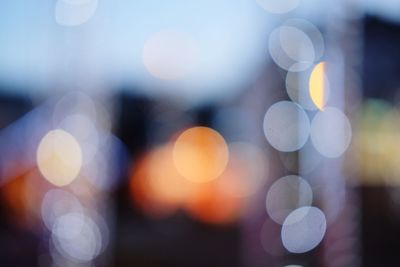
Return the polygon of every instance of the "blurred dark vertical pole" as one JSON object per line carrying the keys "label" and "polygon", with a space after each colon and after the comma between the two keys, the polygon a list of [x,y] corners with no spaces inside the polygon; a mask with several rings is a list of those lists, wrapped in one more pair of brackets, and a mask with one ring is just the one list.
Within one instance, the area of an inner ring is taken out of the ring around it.
{"label": "blurred dark vertical pole", "polygon": [[[268,107],[276,101],[280,97],[282,97],[281,93],[275,93],[285,91],[280,89],[284,86],[284,81],[282,73],[271,61],[265,68],[260,77],[251,88],[250,88],[240,97],[237,105],[246,109],[250,112],[258,126],[258,131],[252,133],[251,140],[266,152],[270,168],[267,178],[267,182],[263,187],[259,189],[255,195],[250,197],[249,202],[248,215],[241,221],[242,243],[242,250],[243,266],[248,267],[255,267],[274,266],[279,263],[280,258],[265,251],[261,243],[261,233],[267,216],[265,205],[265,200],[267,189],[273,180],[281,174],[280,163],[278,152],[268,150],[262,127],[263,123],[264,115]],[[274,236],[270,240],[274,242],[275,252],[282,253],[283,249],[280,239],[280,229],[277,224],[273,229],[267,229],[268,233]]]}
{"label": "blurred dark vertical pole", "polygon": [[[360,92],[361,88],[360,77],[362,54],[362,12],[360,4],[355,1],[340,0],[342,1],[330,1],[330,11],[326,22],[327,28],[326,38],[328,69],[328,77],[330,78],[331,92],[333,92],[333,104],[341,109],[350,117],[360,101]],[[327,182],[323,189],[322,203],[326,210],[332,211],[327,214],[328,220],[328,226],[323,245],[323,253],[322,266],[331,267],[356,267],[362,265],[360,251],[361,226],[360,215],[360,199],[358,191],[350,182],[344,171],[344,157],[324,164],[323,171]]]}

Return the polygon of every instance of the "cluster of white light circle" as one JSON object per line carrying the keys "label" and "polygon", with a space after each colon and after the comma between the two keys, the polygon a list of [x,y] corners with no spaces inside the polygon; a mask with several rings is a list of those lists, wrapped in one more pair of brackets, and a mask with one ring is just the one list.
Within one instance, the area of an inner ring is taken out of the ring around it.
{"label": "cluster of white light circle", "polygon": [[60,216],[55,223],[52,230],[51,241],[59,253],[61,253],[65,258],[69,258],[73,261],[78,262],[89,262],[99,255],[102,246],[100,230],[91,218],[81,213],[67,213],[67,214]]}
{"label": "cluster of white light circle", "polygon": [[313,249],[321,242],[325,234],[326,228],[326,219],[324,213],[319,209],[312,206],[313,194],[311,187],[307,181],[299,176],[290,175],[281,178],[274,182],[267,193],[266,202],[266,209],[269,216],[273,221],[281,225],[281,238],[283,246],[289,251],[293,253],[303,253]]}
{"label": "cluster of white light circle", "polygon": [[341,156],[347,149],[350,144],[352,133],[350,122],[345,114],[337,108],[333,107],[326,107],[323,111],[318,111],[311,122],[306,112],[299,104],[289,101],[281,101],[272,105],[265,114],[263,127],[266,138],[271,145],[276,149],[283,152],[291,152],[296,151],[303,147],[310,136],[315,149],[322,155],[328,158],[336,158]]}
{"label": "cluster of white light circle", "polygon": [[276,149],[280,151],[287,152],[295,151],[301,148],[307,141],[310,131],[310,122],[308,117],[302,107],[295,103],[288,101],[282,101],[272,105],[265,114],[263,128],[264,126],[264,133],[269,143]]}
{"label": "cluster of white light circle", "polygon": [[289,175],[281,178],[274,182],[270,188],[267,194],[266,201],[266,208],[269,215],[272,220],[279,224],[282,224],[287,216],[294,210],[300,207],[304,206],[308,206],[312,204],[313,195],[312,190],[308,182],[304,179],[298,176],[293,175]]}
{"label": "cluster of white light circle", "polygon": [[271,32],[269,38],[269,52],[271,57],[278,66],[288,71],[295,72],[303,71],[309,68],[323,56],[324,50],[324,43],[322,35],[318,29],[318,28],[308,21],[303,19],[289,19],[280,26]]}
{"label": "cluster of white light circle", "polygon": [[113,185],[112,176],[108,171],[109,164],[102,164],[109,161],[112,151],[119,146],[118,140],[109,133],[109,118],[105,115],[105,111],[87,95],[79,92],[74,92],[63,96],[55,105],[53,109],[52,120],[50,123],[53,129],[51,130],[41,139],[37,149],[36,156],[37,164],[42,175],[51,183],[57,186],[65,186],[71,184],[78,176],[87,180],[94,186],[101,190],[108,189]]}
{"label": "cluster of white light circle", "polygon": [[310,206],[307,206],[296,209],[287,216],[282,226],[281,236],[284,247],[289,251],[293,253],[304,253],[313,249],[321,242],[325,234],[327,225],[324,213],[318,208]]}
{"label": "cluster of white light circle", "polygon": [[86,210],[75,195],[65,190],[59,189],[52,189],[47,192],[42,199],[41,210],[42,219],[46,228],[51,232],[50,247],[50,252],[54,259],[62,257],[63,258],[76,263],[80,263],[89,262],[96,258],[107,246],[108,238],[108,229],[102,218],[98,216],[91,216],[90,212]]}
{"label": "cluster of white light circle", "polygon": [[[111,179],[115,177],[111,171],[110,163],[111,153],[118,144],[116,138],[109,133],[109,119],[104,108],[87,95],[79,92],[74,92],[65,95],[56,102],[53,107],[47,123],[52,129],[43,136],[38,145],[36,153],[36,159],[38,168],[43,177],[54,186],[63,187],[63,189],[51,189],[44,195],[41,205],[41,215],[44,225],[51,234],[49,249],[53,260],[56,264],[59,261],[71,263],[90,263],[104,250],[108,242],[108,228],[103,218],[99,215],[93,212],[94,208],[101,200],[101,191],[109,189],[113,185]],[[63,266],[67,263],[59,263]]]}
{"label": "cluster of white light circle", "polygon": [[[292,101],[283,101],[273,104],[266,113],[264,119],[264,132],[267,139],[274,148],[283,152],[290,152],[299,150],[306,142],[309,136],[316,150],[322,155],[329,158],[336,158],[341,156],[349,146],[351,138],[351,127],[348,119],[342,111],[333,107],[325,107],[330,95],[329,81],[325,71],[325,62],[317,63],[323,55],[325,46],[322,35],[316,26],[304,19],[289,19],[271,33],[269,39],[269,51],[272,58],[277,65],[287,71],[286,82],[286,90],[289,97]],[[310,123],[308,116],[304,109],[313,111],[319,108],[318,112]]]}
{"label": "cluster of white light circle", "polygon": [[[327,158],[337,158],[343,155],[350,143],[351,137],[351,128],[348,118],[340,109],[326,106],[331,92],[328,78],[325,71],[326,62],[319,62],[324,52],[324,41],[321,33],[313,24],[303,19],[290,19],[271,32],[269,39],[269,52],[274,62],[281,68],[287,71],[286,82],[286,90],[289,97],[292,101],[280,101],[272,105],[267,111],[264,118],[263,127],[265,136],[270,145],[279,151],[285,153],[298,151],[308,144],[307,151],[315,149],[321,155]],[[280,237],[283,247],[291,253],[304,253],[313,249],[323,240],[327,226],[327,220],[323,211],[313,205],[313,189],[305,179],[295,175],[289,175],[279,179],[272,184],[266,196],[266,209],[270,219],[281,226]],[[283,1],[287,6],[286,13],[297,6],[296,1]],[[310,122],[310,111],[316,112],[318,110]],[[268,7],[270,1],[261,1],[264,5]],[[265,247],[264,237],[261,244]],[[290,165],[290,159],[284,161]],[[277,11],[268,10],[274,13],[281,13]],[[268,251],[272,248],[266,246]],[[311,142],[307,142],[310,136]]]}

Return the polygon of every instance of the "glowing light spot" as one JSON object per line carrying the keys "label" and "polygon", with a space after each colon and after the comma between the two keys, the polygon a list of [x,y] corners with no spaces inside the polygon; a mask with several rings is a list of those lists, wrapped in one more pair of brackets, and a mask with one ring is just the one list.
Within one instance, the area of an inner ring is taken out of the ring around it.
{"label": "glowing light spot", "polygon": [[282,224],[287,216],[294,210],[300,207],[304,206],[308,206],[312,204],[313,195],[312,190],[310,186],[307,181],[302,178],[298,176],[293,175],[289,175],[281,178],[274,182],[270,188],[267,194],[266,201],[266,206],[267,212],[271,219],[280,224]]}
{"label": "glowing light spot", "polygon": [[55,11],[55,19],[57,23],[63,26],[77,26],[82,24],[88,21],[92,17],[93,17],[96,11],[98,4],[98,0],[58,0],[56,4]]}
{"label": "glowing light spot", "polygon": [[148,215],[155,217],[164,217],[173,214],[186,200],[194,192],[193,183],[184,178],[179,174],[174,165],[172,156],[173,144],[167,144],[156,148],[149,152],[142,160],[138,161],[132,174],[131,183],[131,192],[136,204],[140,206]]}
{"label": "glowing light spot", "polygon": [[52,230],[52,242],[60,254],[76,262],[87,262],[91,261],[98,256],[102,248],[102,236],[99,228],[91,218],[81,213],[68,213],[58,218],[55,223]]}
{"label": "glowing light spot", "polygon": [[351,140],[352,132],[350,123],[346,115],[340,110],[332,107],[328,107],[323,110],[317,113],[312,121],[311,128],[311,139],[314,146],[319,153],[326,157],[331,158],[336,158],[341,156],[347,149],[350,144]]}
{"label": "glowing light spot", "polygon": [[52,189],[47,192],[44,197],[42,201],[41,207],[41,211],[42,219],[46,227],[50,230],[52,230],[54,224],[57,219],[63,215],[74,212],[76,213],[80,213],[84,210],[78,199],[72,194],[66,191],[59,189]]}
{"label": "glowing light spot", "polygon": [[286,13],[294,9],[299,5],[300,1],[301,0],[282,0],[278,1],[274,0],[256,0],[259,5],[263,8],[269,12],[273,13],[280,14]]}
{"label": "glowing light spot", "polygon": [[283,69],[287,70],[291,69],[291,71],[302,71],[306,69],[312,65],[315,59],[315,53],[312,41],[310,39],[303,31],[297,28],[292,26],[288,26],[284,25],[276,29],[270,34],[269,41],[269,48],[270,54],[272,58],[277,65]]}
{"label": "glowing light spot", "polygon": [[203,222],[214,224],[223,224],[231,222],[238,217],[240,210],[240,199],[229,194],[225,191],[229,181],[223,178],[224,182],[220,182],[222,178],[205,183],[194,183],[180,175],[175,167],[173,160],[173,144],[166,144],[153,150],[145,156],[142,160],[138,161],[134,169],[130,184],[133,201],[147,214],[157,218],[170,216],[175,213],[178,209],[183,208],[194,218]]}
{"label": "glowing light spot", "polygon": [[295,210],[287,216],[283,224],[281,231],[281,236],[284,247],[289,251],[293,253],[304,253],[309,251],[316,247],[322,240],[325,234],[327,225],[325,216],[323,212],[319,209],[315,207],[302,207]]}
{"label": "glowing light spot", "polygon": [[305,19],[293,18],[294,19],[289,19],[283,23],[287,26],[290,27],[294,27],[302,31],[311,41],[313,45],[314,54],[315,56],[314,60],[318,60],[323,56],[325,48],[324,41],[324,39],[321,33],[318,28],[314,24],[309,21]]}
{"label": "glowing light spot", "polygon": [[200,183],[204,182],[208,182],[220,176],[225,169],[228,162],[229,156],[228,148],[223,137],[219,133],[212,129],[205,127],[193,127],[183,132],[176,141],[173,150],[173,158],[176,168],[181,175],[191,181]]}
{"label": "glowing light spot", "polygon": [[310,130],[310,122],[306,113],[298,104],[288,101],[282,101],[272,105],[265,114],[263,126],[265,135],[269,143],[276,149],[280,151],[287,152],[295,151],[301,148],[306,142],[308,138]]}
{"label": "glowing light spot", "polygon": [[325,74],[326,63],[325,62],[321,62],[315,66],[310,76],[309,81],[309,93],[312,100],[319,110],[323,110],[325,106],[329,96],[329,83],[327,78]]}
{"label": "glowing light spot", "polygon": [[231,223],[239,217],[241,210],[241,199],[225,193],[223,185],[215,180],[209,183],[196,184],[196,191],[187,201],[184,207],[187,212],[194,218],[203,222],[211,224],[226,224]]}
{"label": "glowing light spot", "polygon": [[148,170],[149,178],[149,184],[153,189],[155,194],[157,194],[163,201],[171,203],[182,203],[188,196],[191,192],[191,183],[182,177],[177,171],[174,165],[172,155],[173,148],[170,144],[155,151],[151,156],[149,160]]}
{"label": "glowing light spot", "polygon": [[21,176],[13,177],[6,183],[0,187],[0,198],[5,210],[7,213],[7,219],[10,219],[15,226],[32,230],[37,230],[36,226],[41,225],[37,212],[40,208],[40,204],[43,191],[47,189],[48,185],[39,174],[37,177],[36,172],[28,172]]}
{"label": "glowing light spot", "polygon": [[130,182],[130,188],[131,196],[133,200],[136,207],[138,207],[149,216],[157,218],[167,217],[175,213],[179,207],[179,204],[175,203],[163,202],[161,198],[157,194],[153,193],[154,191],[149,182],[148,177],[148,172],[146,159],[137,162],[131,177]]}
{"label": "glowing light spot", "polygon": [[282,68],[294,72],[303,71],[311,67],[314,62],[320,59],[324,51],[324,41],[322,35],[318,29],[318,28],[308,21],[303,19],[290,19],[286,21],[279,27],[272,31],[269,37],[269,51],[272,58],[277,65]]}
{"label": "glowing light spot", "polygon": [[69,184],[76,178],[80,171],[82,164],[82,152],[79,144],[73,136],[64,130],[57,129],[49,132],[43,137],[39,144],[37,151],[37,164],[42,175],[51,183],[58,186],[64,186]]}
{"label": "glowing light spot", "polygon": [[[309,38],[304,32],[297,28],[289,26],[282,26],[279,33],[280,41],[281,46],[285,53],[292,59],[300,62],[305,61],[312,61],[314,57],[314,52],[312,42]],[[300,43],[296,44],[290,43],[295,39],[300,40]],[[303,49],[302,45],[305,46]],[[303,50],[306,48],[308,50]]]}
{"label": "glowing light spot", "polygon": [[164,80],[178,80],[183,78],[188,75],[195,65],[196,57],[196,50],[194,42],[186,34],[172,30],[166,30],[156,33],[148,39],[144,45],[143,52],[143,61],[145,66],[149,73],[157,78]]}

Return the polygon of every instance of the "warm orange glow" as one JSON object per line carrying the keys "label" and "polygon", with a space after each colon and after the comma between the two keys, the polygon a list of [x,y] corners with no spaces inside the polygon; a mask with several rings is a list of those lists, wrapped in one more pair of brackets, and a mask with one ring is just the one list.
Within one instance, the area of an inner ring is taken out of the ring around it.
{"label": "warm orange glow", "polygon": [[309,90],[310,96],[312,100],[319,110],[323,110],[326,104],[328,97],[329,90],[328,87],[326,76],[326,64],[325,62],[321,62],[315,66],[310,76],[309,81]]}
{"label": "warm orange glow", "polygon": [[149,183],[152,188],[157,195],[166,202],[173,203],[182,203],[188,196],[191,192],[192,188],[192,184],[181,176],[177,171],[173,163],[172,156],[172,145],[168,144],[154,151],[149,159],[148,168]]}
{"label": "warm orange glow", "polygon": [[177,210],[182,203],[186,201],[186,199],[193,190],[192,183],[181,177],[175,168],[172,158],[172,144],[167,144],[150,151],[142,160],[138,162],[132,175],[131,182],[131,189],[132,195],[136,203],[147,213],[157,217],[170,215]]}
{"label": "warm orange glow", "polygon": [[214,224],[225,224],[233,222],[239,217],[241,210],[242,199],[234,197],[223,190],[222,184],[215,181],[210,182],[212,183],[201,184],[197,184],[197,191],[187,202],[185,208],[188,213],[194,218],[207,223]]}
{"label": "warm orange glow", "polygon": [[198,220],[208,223],[215,224],[223,224],[230,223],[237,220],[243,210],[244,205],[246,205],[247,198],[263,187],[268,177],[268,161],[262,150],[252,144],[239,142],[229,144],[229,162],[224,171],[219,178],[207,183],[193,183],[196,187],[196,191],[188,200],[185,207],[188,213]]}
{"label": "warm orange glow", "polygon": [[28,173],[21,176],[12,178],[8,183],[1,187],[0,192],[1,200],[5,207],[7,212],[8,219],[12,220],[13,224],[23,227],[33,229],[38,226],[39,220],[38,220],[40,212],[40,203],[42,195],[47,189],[42,179],[38,176]]}
{"label": "warm orange glow", "polygon": [[70,184],[79,174],[82,164],[82,153],[81,148],[77,140],[72,135],[65,131],[60,129],[49,131],[42,139],[37,150],[37,164],[41,173],[48,181],[57,186],[64,186]]}
{"label": "warm orange glow", "polygon": [[7,208],[10,216],[15,218],[18,223],[21,224],[26,223],[27,215],[28,217],[27,210],[28,212],[25,194],[25,176],[14,178],[14,179],[4,186],[1,193],[3,197],[3,201],[5,202]]}
{"label": "warm orange glow", "polygon": [[159,218],[172,215],[178,210],[182,208],[186,210],[192,217],[203,222],[214,224],[222,224],[234,221],[238,216],[241,210],[242,199],[238,198],[225,189],[233,183],[236,190],[244,184],[237,184],[237,180],[228,179],[236,170],[226,171],[221,174],[221,179],[213,180],[208,183],[194,183],[180,175],[175,166],[173,159],[174,144],[167,144],[156,148],[146,154],[142,159],[138,161],[133,170],[130,182],[130,191],[135,204],[147,214],[153,217]]}
{"label": "warm orange glow", "polygon": [[193,183],[196,187],[196,191],[188,199],[185,207],[188,213],[198,220],[208,223],[215,224],[223,224],[230,223],[238,219],[241,214],[249,196],[255,193],[264,186],[268,178],[269,163],[263,151],[256,146],[249,143],[239,142],[229,143],[229,161],[224,171],[218,178],[207,183]]}
{"label": "warm orange glow", "polygon": [[173,151],[173,160],[177,170],[184,177],[191,181],[200,183],[204,182],[208,182],[220,176],[226,167],[228,161],[229,155],[228,149],[224,139],[218,132],[206,127],[193,127],[183,132],[176,141]]}

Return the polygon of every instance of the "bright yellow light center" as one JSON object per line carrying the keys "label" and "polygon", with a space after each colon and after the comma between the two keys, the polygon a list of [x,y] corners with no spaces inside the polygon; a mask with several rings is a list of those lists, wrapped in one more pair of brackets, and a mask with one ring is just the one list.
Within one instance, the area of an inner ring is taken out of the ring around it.
{"label": "bright yellow light center", "polygon": [[77,140],[70,134],[63,130],[58,129],[48,132],[42,139],[37,150],[37,164],[41,173],[48,181],[57,186],[64,186],[70,184],[78,175],[82,165],[82,153],[81,148]]}
{"label": "bright yellow light center", "polygon": [[323,110],[327,101],[328,95],[327,78],[326,80],[325,73],[325,67],[326,63],[325,62],[321,62],[315,66],[310,76],[309,81],[309,93],[312,100],[319,110]]}

